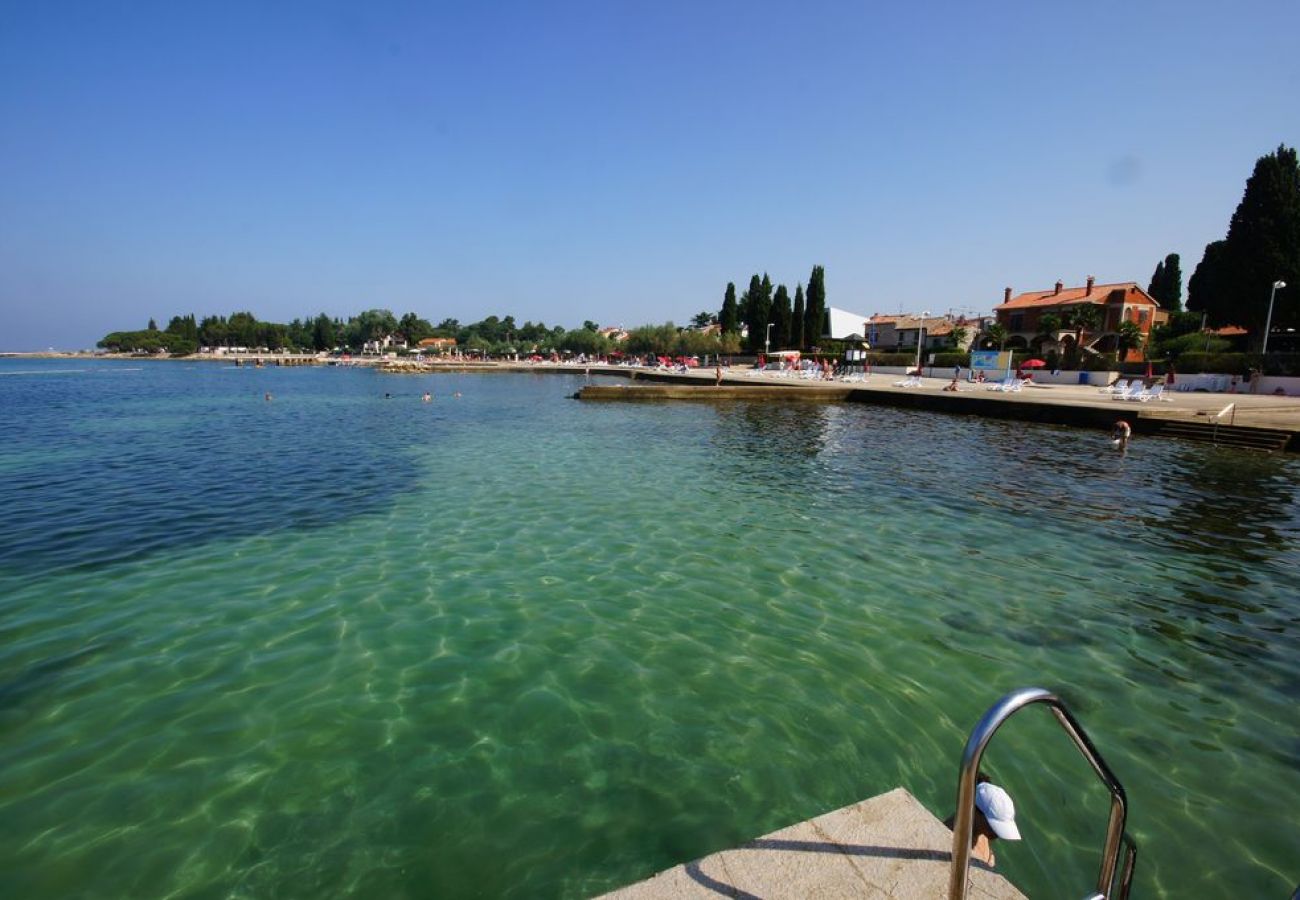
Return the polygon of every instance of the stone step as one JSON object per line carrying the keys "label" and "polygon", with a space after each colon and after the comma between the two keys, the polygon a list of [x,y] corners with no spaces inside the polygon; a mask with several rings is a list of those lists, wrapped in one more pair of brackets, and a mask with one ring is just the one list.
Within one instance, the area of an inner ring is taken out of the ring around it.
{"label": "stone step", "polygon": [[[662,872],[646,880],[604,895],[602,900],[716,899],[720,897],[763,898],[896,898],[900,900],[934,900],[948,895],[952,832],[905,789],[897,789],[770,834],[746,844]],[[1024,895],[1004,878],[979,862],[971,861],[969,897],[984,900],[1023,900]]]}
{"label": "stone step", "polygon": [[1214,425],[1207,423],[1170,420],[1163,422],[1159,434],[1227,446],[1273,452],[1285,449],[1292,438],[1291,433],[1286,431],[1227,425]]}

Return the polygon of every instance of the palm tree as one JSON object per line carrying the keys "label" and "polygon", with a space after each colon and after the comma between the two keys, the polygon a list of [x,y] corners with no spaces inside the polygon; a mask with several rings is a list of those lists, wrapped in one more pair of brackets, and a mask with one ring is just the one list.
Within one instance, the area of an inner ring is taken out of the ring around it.
{"label": "palm tree", "polygon": [[1130,349],[1140,348],[1144,342],[1144,336],[1139,326],[1134,322],[1126,320],[1120,323],[1117,332],[1117,349],[1121,362]]}
{"label": "palm tree", "polygon": [[1054,313],[1046,313],[1039,318],[1036,336],[1042,339],[1040,345],[1048,340],[1055,342],[1057,334],[1062,329],[1062,324],[1061,317]]}
{"label": "palm tree", "polygon": [[1003,349],[1007,336],[1007,329],[1000,323],[994,322],[985,327],[985,339],[994,343],[996,343],[999,351]]}
{"label": "palm tree", "polygon": [[1100,309],[1096,305],[1085,303],[1073,307],[1068,313],[1068,326],[1076,330],[1076,344],[1081,352],[1084,346],[1083,339],[1085,332],[1096,328],[1100,321]]}

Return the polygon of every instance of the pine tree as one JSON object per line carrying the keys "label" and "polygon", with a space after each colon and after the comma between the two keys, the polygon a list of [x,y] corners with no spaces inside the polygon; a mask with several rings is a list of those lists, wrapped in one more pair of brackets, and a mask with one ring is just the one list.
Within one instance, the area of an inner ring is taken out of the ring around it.
{"label": "pine tree", "polygon": [[792,314],[791,303],[787,289],[784,285],[777,285],[771,313],[771,321],[773,325],[771,340],[773,346],[781,349],[790,347],[791,325]]}
{"label": "pine tree", "polygon": [[791,322],[790,346],[795,349],[805,349],[804,333],[804,321],[806,313],[803,286],[797,283]]}
{"label": "pine tree", "polygon": [[337,341],[336,324],[323,312],[312,322],[312,343],[315,350],[320,351],[327,351],[333,349]]}
{"label": "pine tree", "polygon": [[735,284],[730,281],[727,285],[721,310],[718,318],[722,334],[733,334],[739,330],[739,320],[735,289]]}
{"label": "pine tree", "polygon": [[[1279,279],[1293,286],[1300,282],[1300,167],[1295,149],[1284,146],[1258,160],[1246,186],[1242,199],[1232,217],[1226,239],[1209,245],[1189,284],[1188,308],[1206,312],[1211,325],[1238,324],[1250,328],[1255,345],[1260,345],[1273,283]],[[1278,292],[1272,318],[1273,327],[1290,328],[1300,327],[1300,290],[1290,288]]]}

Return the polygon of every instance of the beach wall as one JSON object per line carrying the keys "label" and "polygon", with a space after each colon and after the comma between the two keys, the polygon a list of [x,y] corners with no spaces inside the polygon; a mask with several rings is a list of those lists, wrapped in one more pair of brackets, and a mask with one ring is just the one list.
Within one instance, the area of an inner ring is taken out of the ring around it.
{"label": "beach wall", "polygon": [[[1104,386],[1113,382],[1119,373],[1103,371],[1082,372],[1071,370],[1061,370],[1055,373],[1042,369],[1033,370],[1033,380],[1040,384],[1078,385],[1082,383],[1099,386]],[[876,366],[871,369],[872,374],[905,376],[914,367],[885,366]],[[923,366],[925,376],[938,378],[951,377],[954,367],[927,366]],[[1005,376],[1005,372],[994,372],[985,370],[985,378],[989,381],[999,381]],[[971,370],[962,366],[961,380],[965,381]],[[1087,375],[1087,382],[1080,381],[1081,375]]]}

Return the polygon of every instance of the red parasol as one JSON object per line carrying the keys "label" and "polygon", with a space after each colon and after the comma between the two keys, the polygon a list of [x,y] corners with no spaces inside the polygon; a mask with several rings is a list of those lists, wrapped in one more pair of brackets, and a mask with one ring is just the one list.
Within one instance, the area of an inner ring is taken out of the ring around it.
{"label": "red parasol", "polygon": [[1018,368],[1039,368],[1046,367],[1047,363],[1043,360],[1035,358],[1020,362]]}

